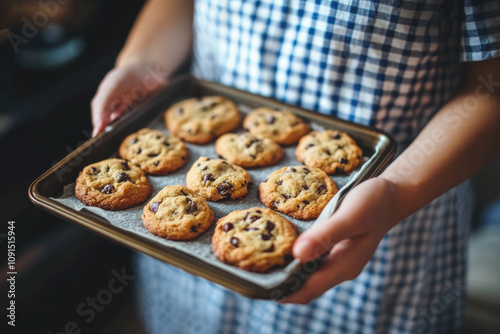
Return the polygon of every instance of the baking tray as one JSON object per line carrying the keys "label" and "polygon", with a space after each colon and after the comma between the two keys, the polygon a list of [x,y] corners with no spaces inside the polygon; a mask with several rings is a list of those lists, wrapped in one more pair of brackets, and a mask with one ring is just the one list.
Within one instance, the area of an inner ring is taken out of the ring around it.
{"label": "baking tray", "polygon": [[[325,220],[335,211],[348,191],[357,184],[378,174],[388,163],[396,151],[396,143],[391,136],[379,130],[285,104],[281,102],[211,82],[201,80],[188,76],[184,76],[172,81],[168,88],[156,94],[133,112],[128,113],[107,128],[105,132],[89,140],[76,149],[33,182],[29,189],[29,196],[34,204],[52,213],[126,246],[219,284],[249,297],[268,299],[279,299],[296,290],[318,266],[318,262],[300,264],[296,259],[285,267],[276,269],[270,273],[249,273],[242,270],[185,250],[190,246],[209,241],[213,232],[213,227],[202,237],[186,242],[172,242],[152,235],[143,229],[139,213],[134,223],[141,226],[134,229],[122,226],[95,213],[101,209],[89,208],[77,209],[57,199],[71,188],[81,170],[87,165],[116,155],[119,145],[126,136],[144,127],[161,122],[163,112],[172,104],[186,98],[195,96],[220,95],[233,100],[244,114],[255,108],[265,106],[278,109],[286,109],[300,116],[315,129],[335,129],[349,133],[363,150],[363,164],[350,174],[332,177],[339,187],[339,191],[325,208],[317,221]],[[285,162],[289,165],[300,165],[293,155],[294,147],[285,147]],[[209,203],[216,213],[216,218],[235,210],[229,206],[226,212],[221,213],[220,206],[223,202]],[[299,226],[299,233],[315,222],[303,223],[285,216]],[[198,157],[191,153],[190,162],[178,173],[184,173]],[[258,182],[255,183],[247,197],[257,193]],[[192,152],[204,146],[188,144]],[[267,167],[270,171],[278,169],[281,165]],[[142,212],[143,203],[135,209]],[[152,197],[161,189],[154,189]]]}

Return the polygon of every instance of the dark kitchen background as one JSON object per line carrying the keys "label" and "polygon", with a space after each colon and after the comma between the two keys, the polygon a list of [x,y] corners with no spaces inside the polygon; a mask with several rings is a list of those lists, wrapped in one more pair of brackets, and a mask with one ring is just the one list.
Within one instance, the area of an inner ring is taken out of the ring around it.
{"label": "dark kitchen background", "polygon": [[[30,183],[58,161],[89,138],[91,132],[90,102],[101,79],[112,68],[115,59],[144,1],[138,0],[55,0],[42,2],[62,4],[56,8],[42,8],[39,2],[24,0],[19,2],[24,20],[11,27],[11,38],[0,44],[0,134],[1,164],[0,183],[1,211],[0,247],[2,254],[7,254],[7,221],[15,221],[16,245],[16,328],[7,326],[7,318],[2,316],[0,328],[2,333],[68,333],[81,329],[81,333],[145,333],[137,314],[134,296],[134,281],[117,294],[87,323],[89,316],[77,315],[78,306],[107,288],[115,270],[119,272],[124,268],[127,274],[135,274],[130,260],[132,251],[43,211],[30,202],[27,193]],[[469,290],[465,333],[500,333],[500,172],[500,161],[497,162],[473,178],[478,197],[475,223],[470,241]],[[0,306],[4,311],[7,307],[6,256],[1,256]],[[77,325],[76,329],[70,324],[73,320]],[[47,23],[44,17],[51,17]]]}

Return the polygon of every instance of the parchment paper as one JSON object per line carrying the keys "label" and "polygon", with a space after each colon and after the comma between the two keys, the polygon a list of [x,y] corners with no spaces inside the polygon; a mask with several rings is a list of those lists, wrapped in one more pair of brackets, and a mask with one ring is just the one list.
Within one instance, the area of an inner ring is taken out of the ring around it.
{"label": "parchment paper", "polygon": [[[284,147],[284,158],[276,165],[270,167],[247,169],[253,180],[253,184],[249,189],[249,194],[241,200],[223,200],[216,202],[207,201],[215,215],[215,221],[212,227],[202,235],[191,241],[179,241],[167,240],[152,234],[143,227],[141,217],[144,205],[164,187],[170,185],[186,185],[185,175],[195,161],[201,156],[212,158],[218,158],[213,143],[205,145],[196,145],[187,143],[190,151],[190,157],[188,163],[181,169],[166,176],[147,176],[153,187],[152,196],[145,202],[123,211],[108,211],[94,207],[86,206],[77,199],[74,194],[75,183],[65,186],[63,195],[55,200],[78,211],[85,209],[94,213],[108,220],[111,224],[145,237],[168,248],[174,248],[180,251],[193,255],[214,266],[248,280],[265,288],[271,288],[283,282],[290,274],[297,265],[297,261],[294,261],[286,267],[275,269],[266,273],[252,273],[220,262],[212,253],[211,239],[216,221],[233,211],[257,207],[265,208],[258,198],[258,185],[267,179],[269,174],[285,166],[297,166],[301,165],[295,157],[295,150],[296,146]],[[349,175],[332,176],[332,179],[339,190],[359,173],[359,167]],[[298,234],[312,225],[315,221],[302,221],[283,215],[298,227]],[[163,118],[160,114],[148,127],[168,133],[163,122]],[[238,105],[239,110],[246,114],[251,109],[243,105]],[[313,130],[321,131],[325,129],[318,124],[310,124]],[[110,157],[118,157],[118,154]],[[368,159],[363,157],[364,162]]]}

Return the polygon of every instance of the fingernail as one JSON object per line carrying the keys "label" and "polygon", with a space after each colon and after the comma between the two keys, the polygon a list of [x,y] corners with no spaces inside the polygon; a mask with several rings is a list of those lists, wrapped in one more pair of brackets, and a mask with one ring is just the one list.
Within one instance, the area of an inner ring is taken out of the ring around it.
{"label": "fingernail", "polygon": [[295,258],[296,257],[305,260],[309,259],[311,256],[312,249],[313,247],[313,243],[308,239],[301,239],[299,238],[296,242],[293,248],[293,253]]}

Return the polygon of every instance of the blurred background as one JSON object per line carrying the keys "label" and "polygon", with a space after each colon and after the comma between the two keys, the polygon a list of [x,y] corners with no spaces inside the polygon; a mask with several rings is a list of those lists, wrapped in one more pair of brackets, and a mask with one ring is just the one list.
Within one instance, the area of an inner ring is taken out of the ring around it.
{"label": "blurred background", "polygon": [[[90,102],[101,79],[112,67],[115,59],[144,0],[49,0],[40,2],[28,0],[15,1],[16,11],[5,19],[1,19],[2,13],[8,13],[14,1],[0,2],[0,24],[11,25],[10,35],[0,46],[0,149],[3,154],[0,177],[2,225],[0,232],[0,243],[2,254],[6,254],[7,221],[15,220],[17,266],[16,295],[16,328],[8,327],[4,316],[0,326],[2,333],[64,333],[71,332],[73,320],[84,333],[145,333],[136,312],[133,280],[105,306],[95,312],[92,321],[86,322],[90,315],[83,317],[77,313],[78,306],[108,287],[114,270],[134,275],[134,268],[130,265],[131,251],[39,209],[28,200],[27,191],[31,182],[91,136]],[[500,333],[500,221],[500,160],[496,162],[473,178],[477,195],[476,212],[469,245],[468,305],[465,333]],[[7,309],[6,258],[1,256],[0,308]]]}

